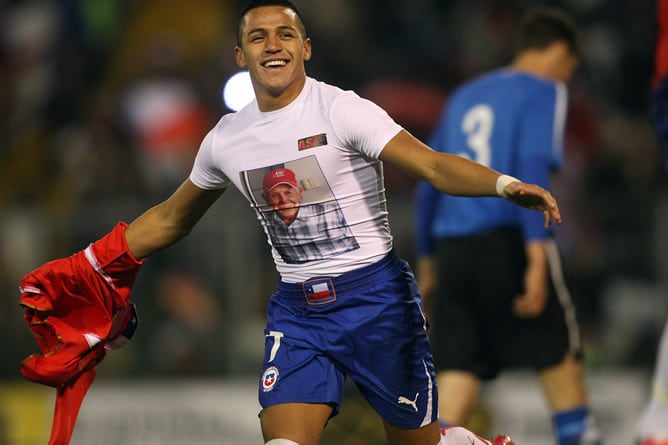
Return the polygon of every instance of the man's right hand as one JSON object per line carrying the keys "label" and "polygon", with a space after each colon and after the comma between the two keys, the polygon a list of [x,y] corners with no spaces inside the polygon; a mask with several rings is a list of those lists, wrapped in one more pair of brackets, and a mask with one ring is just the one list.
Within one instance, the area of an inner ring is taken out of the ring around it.
{"label": "man's right hand", "polygon": [[513,302],[513,311],[518,317],[525,318],[531,318],[540,315],[546,307],[549,293],[549,277],[546,248],[542,241],[533,241],[526,244],[527,260],[528,262],[524,277],[524,292],[516,297]]}

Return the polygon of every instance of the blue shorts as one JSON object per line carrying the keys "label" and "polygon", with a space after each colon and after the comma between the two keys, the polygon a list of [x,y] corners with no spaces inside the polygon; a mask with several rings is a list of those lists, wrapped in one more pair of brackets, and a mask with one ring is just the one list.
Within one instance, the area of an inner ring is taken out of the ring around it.
{"label": "blue shorts", "polygon": [[259,384],[259,401],[263,408],[282,403],[304,403],[327,404],[333,407],[333,416],[337,414],[340,407],[346,377],[350,376],[368,402],[384,420],[395,427],[409,429],[425,426],[436,420],[438,403],[434,367],[427,332],[428,326],[414,276],[408,264],[393,252],[379,262],[336,277],[320,277],[296,284],[279,282],[279,291],[273,294],[269,302],[263,370]]}

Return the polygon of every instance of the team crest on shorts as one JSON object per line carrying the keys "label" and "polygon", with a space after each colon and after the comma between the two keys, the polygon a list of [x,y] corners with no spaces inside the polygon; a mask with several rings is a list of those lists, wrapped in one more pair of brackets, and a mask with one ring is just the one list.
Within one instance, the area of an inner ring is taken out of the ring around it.
{"label": "team crest on shorts", "polygon": [[272,390],[277,381],[279,375],[279,371],[275,366],[271,366],[265,370],[262,376],[262,386],[263,392],[268,392]]}

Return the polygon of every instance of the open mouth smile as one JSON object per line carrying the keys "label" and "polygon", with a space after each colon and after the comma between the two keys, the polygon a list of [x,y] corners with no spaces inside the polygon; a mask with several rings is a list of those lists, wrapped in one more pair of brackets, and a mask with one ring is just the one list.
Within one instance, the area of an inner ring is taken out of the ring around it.
{"label": "open mouth smile", "polygon": [[288,64],[287,60],[270,60],[265,62],[264,63],[263,61],[262,66],[266,68],[281,67],[282,67]]}

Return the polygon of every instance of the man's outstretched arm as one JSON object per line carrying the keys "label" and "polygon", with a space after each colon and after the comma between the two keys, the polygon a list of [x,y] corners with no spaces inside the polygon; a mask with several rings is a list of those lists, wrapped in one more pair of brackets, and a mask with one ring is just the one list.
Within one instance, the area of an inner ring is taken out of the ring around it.
{"label": "man's outstretched arm", "polygon": [[430,183],[441,192],[460,196],[501,196],[518,205],[544,213],[545,225],[549,226],[552,222],[559,224],[561,219],[557,202],[548,191],[537,185],[524,183],[466,158],[433,150],[403,129],[387,143],[380,156],[380,160],[389,162],[416,178]]}
{"label": "man's outstretched arm", "polygon": [[125,232],[128,248],[135,258],[142,259],[161,249],[166,247],[186,236],[215,201],[221,196],[225,189],[213,190],[203,190],[195,185],[187,178],[181,185],[168,199],[144,212],[129,225]]}

